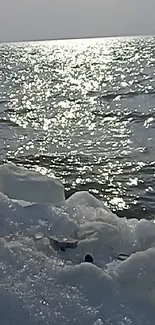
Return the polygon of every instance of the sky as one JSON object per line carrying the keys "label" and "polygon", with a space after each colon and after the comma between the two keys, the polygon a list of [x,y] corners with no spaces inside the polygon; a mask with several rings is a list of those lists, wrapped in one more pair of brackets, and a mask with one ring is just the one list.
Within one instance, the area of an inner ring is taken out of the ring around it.
{"label": "sky", "polygon": [[109,36],[134,35],[155,35],[155,0],[72,0],[2,0],[0,6],[0,42],[45,39],[78,38],[86,37]]}

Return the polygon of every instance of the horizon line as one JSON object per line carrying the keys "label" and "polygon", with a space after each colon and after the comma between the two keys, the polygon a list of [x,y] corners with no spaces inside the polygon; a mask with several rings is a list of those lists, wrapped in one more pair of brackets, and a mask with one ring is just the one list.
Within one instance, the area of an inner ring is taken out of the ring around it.
{"label": "horizon line", "polygon": [[38,39],[40,38],[34,39],[16,40],[4,41],[0,41],[0,44],[17,43],[22,43],[39,42],[62,41],[77,40],[94,39],[111,38],[124,38],[141,37],[155,37],[155,35],[147,34],[133,34],[129,35],[125,34],[126,35],[119,35],[101,36],[92,36],[74,37],[69,37],[55,38],[47,39],[49,38],[44,38]]}

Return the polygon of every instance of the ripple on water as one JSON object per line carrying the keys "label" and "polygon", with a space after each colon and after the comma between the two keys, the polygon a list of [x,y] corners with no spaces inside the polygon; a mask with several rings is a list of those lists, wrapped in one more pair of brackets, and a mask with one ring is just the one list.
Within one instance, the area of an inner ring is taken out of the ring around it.
{"label": "ripple on water", "polygon": [[155,92],[154,67],[154,37],[138,37],[136,38],[124,38],[46,42],[8,44],[0,46],[0,73],[2,82],[0,84],[0,115],[1,131],[0,151],[1,163],[5,161],[13,161],[19,165],[38,170],[42,173],[59,177],[64,183],[67,197],[76,190],[88,190],[96,196],[104,200],[109,207],[121,216],[134,217],[140,218],[144,216],[151,219],[154,215],[154,172],[155,150],[154,125],[155,117],[154,96]]}

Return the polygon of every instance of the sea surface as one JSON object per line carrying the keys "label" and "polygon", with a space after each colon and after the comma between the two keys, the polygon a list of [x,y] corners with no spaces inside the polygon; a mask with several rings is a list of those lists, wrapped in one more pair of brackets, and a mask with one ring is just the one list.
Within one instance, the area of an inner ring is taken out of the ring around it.
{"label": "sea surface", "polygon": [[53,41],[6,44],[0,44],[0,162],[11,161],[18,165],[37,170],[46,175],[54,175],[62,180],[66,191],[66,197],[79,190],[88,190],[98,198],[104,200],[110,209],[117,212],[118,216],[154,218],[155,200],[155,37],[136,37],[132,38],[114,38]]}
{"label": "sea surface", "polygon": [[[0,325],[154,325],[155,315],[155,126],[155,36],[143,37],[92,39],[0,44],[0,51]],[[93,263],[84,263],[86,254],[92,255]]]}

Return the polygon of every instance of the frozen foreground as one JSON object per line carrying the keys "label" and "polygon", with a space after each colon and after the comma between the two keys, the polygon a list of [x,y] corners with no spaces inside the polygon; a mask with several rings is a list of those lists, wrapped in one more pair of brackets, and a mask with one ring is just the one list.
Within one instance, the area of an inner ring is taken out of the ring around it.
{"label": "frozen foreground", "polygon": [[[135,219],[129,220],[119,218],[108,210],[102,203],[86,192],[78,192],[65,201],[64,196],[64,189],[60,182],[20,168],[10,164],[0,166],[0,284],[0,325],[16,325],[20,324],[27,325],[35,324],[66,325],[127,325],[131,324],[138,325],[149,324],[154,325],[155,315],[155,222],[143,220],[139,221]],[[65,252],[53,249],[47,236],[66,236],[78,241],[77,247],[73,249],[68,248]],[[83,263],[84,257],[88,253],[93,254],[95,265]],[[117,256],[121,253],[132,254],[123,262],[117,260]]]}

